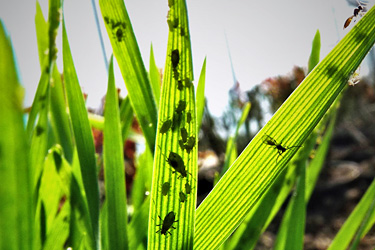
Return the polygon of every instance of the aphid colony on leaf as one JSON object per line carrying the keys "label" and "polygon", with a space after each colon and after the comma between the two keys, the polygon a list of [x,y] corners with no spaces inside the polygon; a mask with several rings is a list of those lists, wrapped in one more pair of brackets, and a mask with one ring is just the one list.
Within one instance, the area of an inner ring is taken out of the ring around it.
{"label": "aphid colony on leaf", "polygon": [[126,22],[116,21],[108,17],[104,17],[104,20],[107,25],[109,25],[112,31],[113,36],[117,39],[118,42],[122,42],[124,40],[125,34]]}

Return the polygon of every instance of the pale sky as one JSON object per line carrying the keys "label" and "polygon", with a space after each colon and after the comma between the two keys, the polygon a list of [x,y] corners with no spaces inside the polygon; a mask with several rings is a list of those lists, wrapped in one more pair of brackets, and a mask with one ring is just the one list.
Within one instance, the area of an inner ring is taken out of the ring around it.
{"label": "pale sky", "polygon": [[[217,116],[221,114],[228,102],[228,91],[233,85],[233,78],[225,38],[227,36],[237,80],[241,83],[241,90],[247,90],[269,77],[290,73],[294,65],[306,67],[311,48],[312,40],[317,29],[320,30],[322,42],[321,59],[325,56],[346,33],[352,28],[353,24],[343,31],[343,25],[346,19],[352,15],[354,8],[349,6],[345,0],[269,0],[265,1],[235,0],[187,0],[192,44],[195,82],[197,84],[204,59],[207,56],[206,94],[210,111]],[[107,75],[91,3],[89,0],[65,0],[64,9],[68,36],[80,84],[85,92],[89,95],[87,105],[93,108],[98,108],[101,97],[105,95],[107,86]],[[26,89],[25,106],[31,105],[36,90],[40,75],[34,20],[35,12],[35,1],[25,0],[0,0],[0,15],[11,37],[17,60],[22,83]],[[168,0],[124,0],[128,11],[147,71],[149,64],[150,45],[153,44],[157,66],[163,68],[165,63],[168,33],[167,17]],[[109,40],[100,13],[98,2],[96,1],[108,59],[112,52]],[[121,90],[122,95],[127,94],[119,69],[115,68],[116,84]],[[58,38],[59,53],[57,62],[59,70],[62,71],[61,32]],[[48,15],[48,0],[40,0],[44,16]],[[366,6],[371,7],[373,3]]]}

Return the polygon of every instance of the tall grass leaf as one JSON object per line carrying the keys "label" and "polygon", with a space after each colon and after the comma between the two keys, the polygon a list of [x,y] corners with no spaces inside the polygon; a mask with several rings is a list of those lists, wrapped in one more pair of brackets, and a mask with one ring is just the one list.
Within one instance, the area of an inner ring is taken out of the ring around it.
{"label": "tall grass leaf", "polygon": [[110,60],[109,71],[108,88],[106,97],[104,113],[105,117],[103,154],[104,162],[107,214],[108,238],[108,245],[109,249],[128,249],[127,228],[127,211],[126,200],[125,179],[124,166],[123,145],[121,133],[121,126],[120,122],[117,91],[116,90],[113,69],[113,55]]}
{"label": "tall grass leaf", "polygon": [[226,172],[229,167],[234,161],[237,157],[237,154],[233,160],[233,151],[237,151],[236,146],[237,148],[237,143],[236,143],[239,131],[240,128],[245,121],[248,116],[251,107],[251,103],[247,102],[244,107],[240,118],[237,124],[234,134],[230,137],[228,141],[225,155],[226,155],[224,163],[222,170],[221,176]]}
{"label": "tall grass leaf", "polygon": [[368,212],[370,207],[372,206],[375,199],[375,178],[358,204],[340,229],[328,249],[329,250],[336,250],[347,249],[347,248],[355,236],[362,223]]}
{"label": "tall grass leaf", "polygon": [[108,35],[112,45],[113,51],[123,76],[130,100],[145,137],[147,144],[152,152],[154,151],[155,141],[156,136],[157,110],[151,86],[148,77],[133,30],[124,2],[121,0],[101,0],[99,1],[102,14],[106,27]]}
{"label": "tall grass leaf", "polygon": [[120,116],[122,131],[122,141],[125,141],[133,121],[133,117],[134,113],[132,107],[130,103],[129,97],[127,96],[121,101],[120,110]]}
{"label": "tall grass leaf", "polygon": [[284,214],[284,216],[279,229],[274,248],[276,250],[281,250],[285,249],[292,250],[296,250],[303,249],[303,242],[305,229],[306,213],[305,193],[306,173],[306,165],[302,163],[297,166],[297,168],[299,175],[297,179],[297,183],[296,188],[292,197]]}
{"label": "tall grass leaf", "polygon": [[157,107],[159,107],[160,96],[161,84],[161,78],[158,67],[157,67],[154,56],[153,47],[151,44],[150,53],[150,58],[149,69],[150,81],[154,97],[155,97],[155,99]]}
{"label": "tall grass leaf", "polygon": [[39,57],[40,67],[43,71],[44,61],[45,59],[48,54],[48,47],[49,43],[48,36],[48,24],[45,19],[43,15],[42,10],[40,6],[39,1],[36,1],[35,25],[37,40]]}
{"label": "tall grass leaf", "polygon": [[33,214],[32,185],[31,172],[28,153],[29,149],[28,141],[24,130],[22,102],[24,91],[20,84],[17,72],[17,68],[10,38],[6,33],[2,20],[0,18],[0,98],[1,102],[0,109],[0,130],[2,134],[0,137],[0,175],[2,188],[0,188],[0,249],[7,249],[11,250],[22,249],[32,249],[34,227]]}
{"label": "tall grass leaf", "polygon": [[[286,166],[286,165],[318,123],[339,94],[346,85],[350,75],[354,72],[375,42],[375,8],[372,8],[323,60],[313,70],[298,87],[257,135],[253,139],[211,192],[197,209],[194,249],[216,249],[235,230],[242,221],[247,213],[254,205]],[[280,152],[281,148],[285,152]]]}
{"label": "tall grass leaf", "polygon": [[320,59],[320,52],[321,44],[320,33],[318,29],[314,37],[312,45],[312,48],[308,63],[308,72],[311,72],[314,67],[319,63]]}
{"label": "tall grass leaf", "polygon": [[62,249],[67,241],[69,233],[70,203],[70,178],[71,172],[70,167],[63,157],[61,147],[57,145],[50,149],[45,159],[44,164],[43,173],[40,182],[40,189],[38,198],[37,213],[37,219],[42,222],[45,221],[45,225],[41,225],[41,232],[45,235],[42,235],[42,249]]}
{"label": "tall grass leaf", "polygon": [[150,196],[146,196],[148,197],[146,198],[141,206],[138,210],[134,210],[134,213],[131,220],[129,224],[128,234],[129,244],[129,249],[147,249],[147,238],[148,226],[148,222],[150,207]]}
{"label": "tall grass leaf", "polygon": [[72,57],[66,31],[65,24],[63,24],[63,55],[64,75],[71,118],[75,141],[78,153],[84,188],[86,194],[90,217],[90,221],[93,235],[88,236],[93,238],[93,240],[98,248],[98,233],[99,211],[99,190],[96,170],[97,164],[96,164],[94,143],[93,138],[83,97],[79,84]]}
{"label": "tall grass leaf", "polygon": [[205,58],[201,71],[197,87],[196,99],[197,113],[197,130],[199,133],[202,122],[205,106],[205,87],[206,67],[206,58]]}
{"label": "tall grass leaf", "polygon": [[193,78],[191,48],[186,3],[182,0],[171,1],[168,18],[169,32],[167,55],[160,102],[159,117],[153,174],[148,236],[148,249],[192,249],[194,238],[194,224],[196,201],[197,177],[197,125]]}
{"label": "tall grass leaf", "polygon": [[64,152],[64,157],[69,161],[67,162],[72,163],[73,157],[73,148],[72,133],[70,125],[69,117],[66,111],[67,105],[65,98],[65,94],[60,72],[59,72],[55,63],[53,67],[52,78],[52,83],[50,89],[50,96],[51,100],[50,105],[50,114],[52,126],[52,129],[56,138],[56,142],[60,144]]}

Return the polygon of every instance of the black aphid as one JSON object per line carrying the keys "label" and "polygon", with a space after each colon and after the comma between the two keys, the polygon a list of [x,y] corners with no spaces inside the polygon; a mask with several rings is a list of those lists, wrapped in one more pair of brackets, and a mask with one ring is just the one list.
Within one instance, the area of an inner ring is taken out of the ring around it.
{"label": "black aphid", "polygon": [[177,49],[173,50],[171,54],[171,58],[172,66],[174,69],[177,68],[177,67],[179,63],[180,58],[179,51],[180,50]]}
{"label": "black aphid", "polygon": [[161,234],[166,235],[168,232],[171,236],[171,233],[167,231],[171,228],[175,229],[177,228],[173,227],[173,223],[178,222],[177,219],[175,222],[175,213],[173,212],[169,212],[164,218],[164,220],[162,220],[160,216],[158,216],[162,222],[163,223],[156,226],[161,226],[161,229],[156,232],[156,233],[160,232]]}
{"label": "black aphid", "polygon": [[183,144],[184,143],[185,143],[187,142],[188,134],[186,129],[185,128],[181,128],[180,131],[181,136]]}
{"label": "black aphid", "polygon": [[175,112],[178,114],[182,114],[183,110],[184,112],[186,108],[186,101],[182,100],[180,100],[176,108]]}
{"label": "black aphid", "polygon": [[124,37],[124,33],[122,29],[120,28],[118,28],[116,32],[116,37],[118,42],[122,42]]}
{"label": "black aphid", "polygon": [[196,141],[196,140],[195,136],[190,136],[185,144],[185,151],[186,149],[187,153],[191,153],[189,152],[194,148]]}
{"label": "black aphid", "polygon": [[177,89],[181,91],[182,89],[183,91],[184,84],[183,86],[182,80],[178,80],[177,83]]}
{"label": "black aphid", "polygon": [[176,172],[180,173],[183,178],[186,177],[187,177],[187,171],[184,164],[183,160],[180,155],[176,154],[178,153],[170,152],[169,156],[167,160],[168,163],[175,171]]}
{"label": "black aphid", "polygon": [[181,190],[179,193],[180,202],[184,203],[186,200],[186,196]]}
{"label": "black aphid", "polygon": [[281,143],[277,143],[277,141],[270,136],[266,134],[262,137],[263,143],[264,143],[276,149],[277,149],[278,155],[276,162],[277,162],[279,156],[283,156],[282,155],[285,151],[295,147],[302,147],[300,146],[296,146],[286,147],[282,146],[282,144]]}
{"label": "black aphid", "polygon": [[185,186],[186,194],[190,194],[191,192],[191,187],[186,181]]}
{"label": "black aphid", "polygon": [[192,118],[191,112],[189,112],[191,111],[187,112],[186,117],[186,122],[189,123],[191,122]]}
{"label": "black aphid", "polygon": [[164,184],[163,182],[162,188],[162,192],[163,196],[166,196],[169,192],[170,188],[170,184],[169,182],[165,182]]}
{"label": "black aphid", "polygon": [[171,128],[172,124],[172,120],[170,119],[169,119],[164,122],[163,123],[160,129],[159,130],[160,133],[165,133]]}

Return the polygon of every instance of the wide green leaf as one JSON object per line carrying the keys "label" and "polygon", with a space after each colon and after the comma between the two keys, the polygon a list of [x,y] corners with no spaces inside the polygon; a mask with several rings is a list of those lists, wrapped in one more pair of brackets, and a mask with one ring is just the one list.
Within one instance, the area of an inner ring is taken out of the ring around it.
{"label": "wide green leaf", "polygon": [[184,0],[169,1],[170,8],[168,17],[169,33],[167,55],[160,102],[158,127],[156,143],[153,175],[148,237],[148,249],[193,249],[197,182],[197,137],[198,139],[194,87],[192,83],[193,78],[191,48],[186,4]]}

